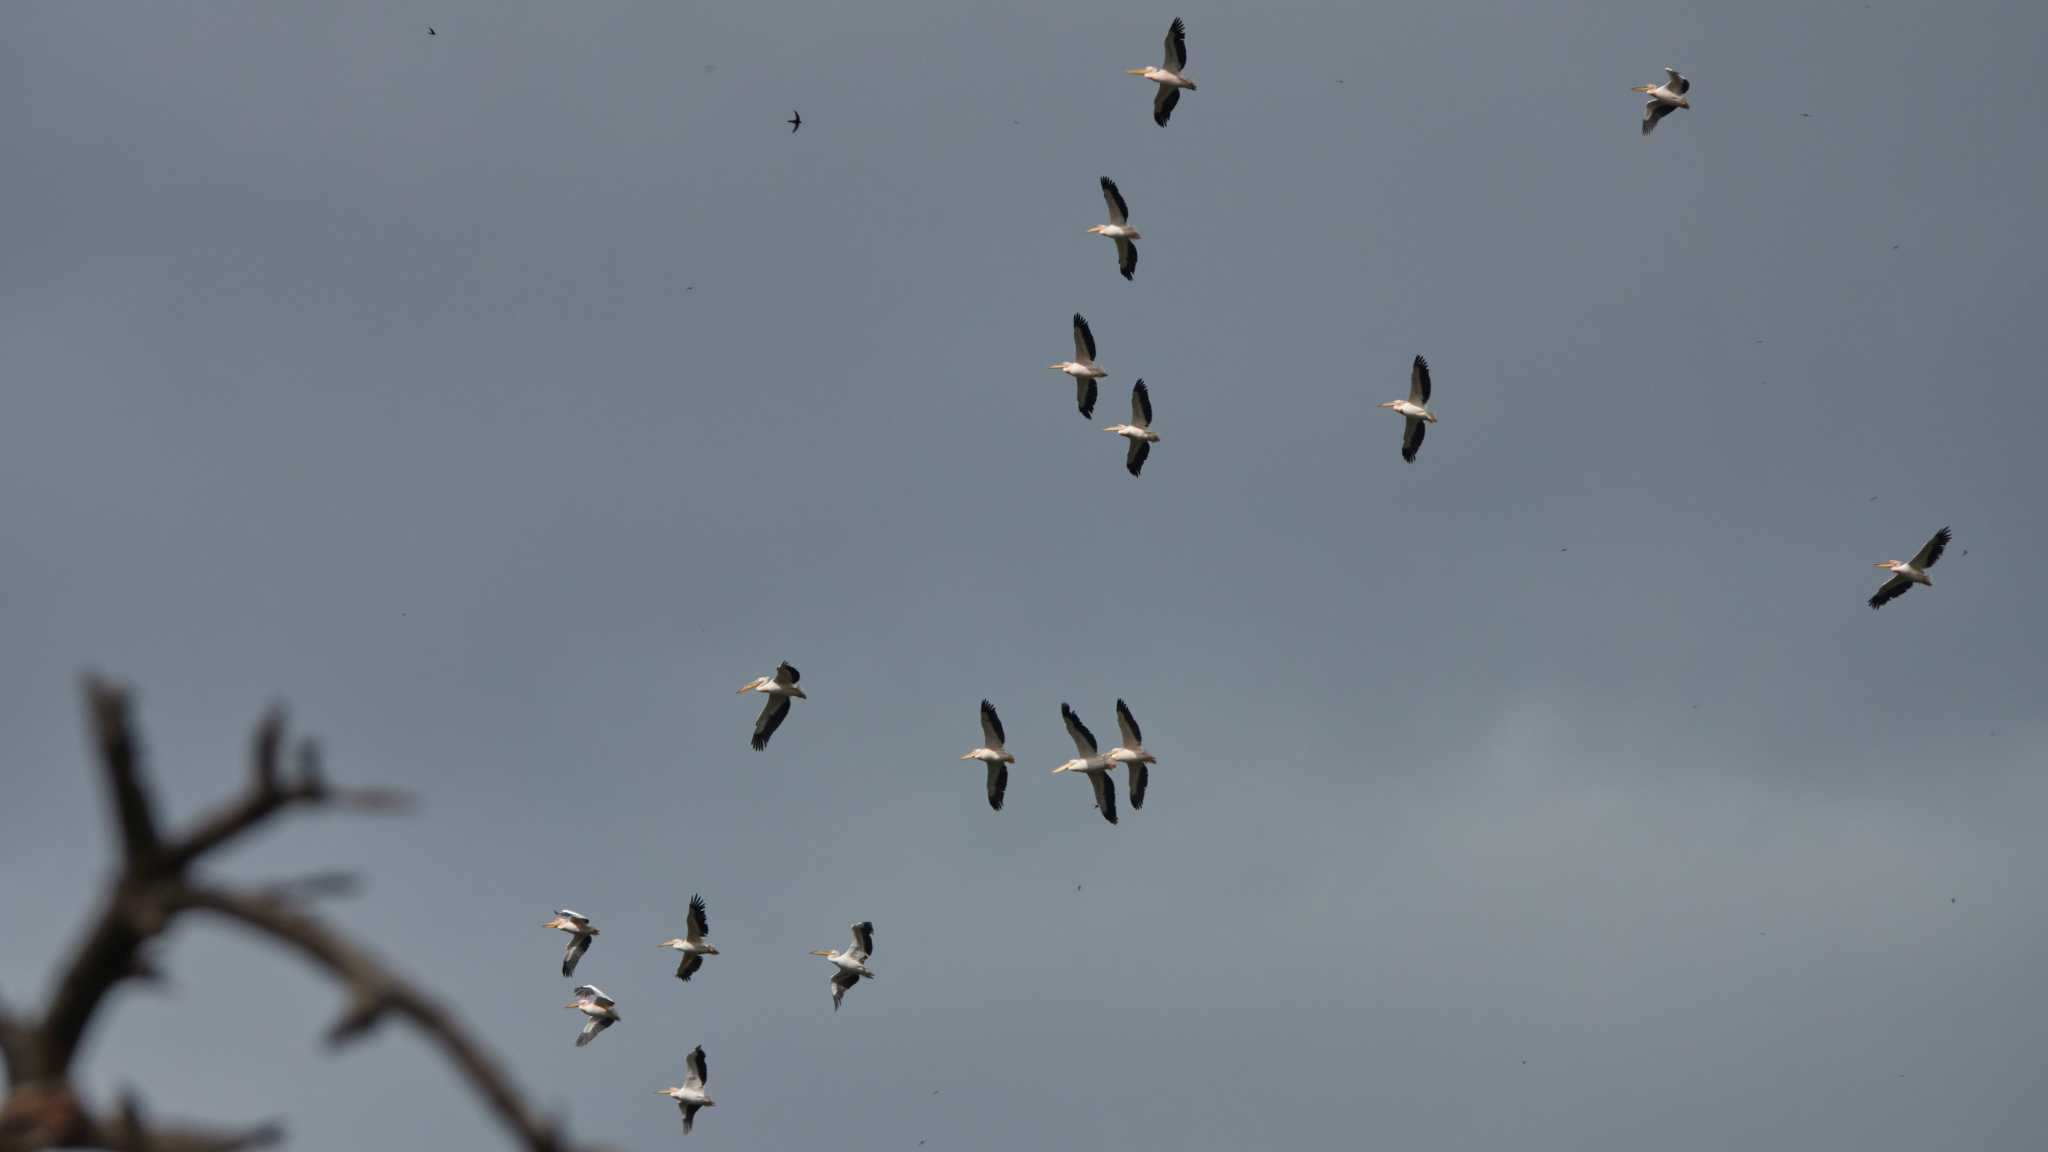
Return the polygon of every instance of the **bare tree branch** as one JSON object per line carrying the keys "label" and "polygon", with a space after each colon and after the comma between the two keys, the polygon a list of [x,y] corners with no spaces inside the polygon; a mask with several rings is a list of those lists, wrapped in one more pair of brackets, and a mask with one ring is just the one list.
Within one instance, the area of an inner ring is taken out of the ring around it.
{"label": "bare tree branch", "polygon": [[127,867],[134,870],[153,858],[158,846],[154,807],[142,778],[140,754],[130,728],[127,692],[96,678],[88,678],[86,685],[92,734],[112,792]]}

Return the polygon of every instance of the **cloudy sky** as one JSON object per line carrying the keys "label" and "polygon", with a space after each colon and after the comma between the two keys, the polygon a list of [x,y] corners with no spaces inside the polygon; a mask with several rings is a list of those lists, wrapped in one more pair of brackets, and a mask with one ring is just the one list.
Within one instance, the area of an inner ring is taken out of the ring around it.
{"label": "cloudy sky", "polygon": [[[324,742],[336,778],[412,788],[423,806],[403,820],[304,817],[218,864],[234,878],[353,868],[368,891],[328,911],[452,1001],[578,1135],[642,1149],[681,1139],[662,1088],[703,1043],[719,1108],[699,1119],[695,1147],[1316,1148],[1627,1150],[2019,1148],[2042,1131],[2048,869],[2042,519],[2048,176],[2027,49],[2048,33],[2040,4],[1204,3],[528,4],[12,5],[0,41],[0,749],[0,996],[35,1002],[109,867],[108,833],[82,739],[76,678],[93,669],[135,684],[164,804],[188,816],[238,786],[249,724],[274,699]],[[232,1121],[286,1116],[298,1148],[500,1149],[503,1137],[429,1050],[398,1028],[337,1056],[316,1045],[338,998],[292,958],[207,924],[171,942],[169,996],[123,995],[93,1034],[84,1080],[96,1095],[139,1084],[157,1112]],[[1062,760],[1061,700],[1107,735],[1123,696],[1161,759],[1147,807],[1109,828]],[[579,970],[619,998],[624,1023],[579,1051],[550,909],[585,910],[605,931]],[[1187,18],[1194,92],[1162,131],[1140,80],[1172,16]],[[764,754],[746,747],[756,704],[732,690],[787,658],[811,691]],[[1930,588],[1871,613],[1875,560],[1907,556],[1944,523],[1957,535]],[[1411,467],[1389,413],[1415,353],[1431,358],[1441,421]],[[875,921],[878,975],[833,1014],[822,960],[858,918]],[[982,801],[975,703],[999,705],[1020,761],[1002,814]],[[1075,310],[1091,317],[1109,378],[1092,421],[1057,374]],[[1140,480],[1105,433],[1142,375],[1164,437]],[[1118,179],[1145,238],[1134,284],[1098,237],[1100,174]],[[686,987],[660,952],[700,891],[723,953]],[[1692,76],[1694,106],[1641,139],[1634,95],[1669,63]]]}

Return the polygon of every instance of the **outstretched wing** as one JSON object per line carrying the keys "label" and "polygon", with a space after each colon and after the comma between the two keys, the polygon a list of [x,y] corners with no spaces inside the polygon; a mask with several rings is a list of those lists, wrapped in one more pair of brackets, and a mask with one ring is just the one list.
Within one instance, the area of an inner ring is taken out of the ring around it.
{"label": "outstretched wing", "polygon": [[1005,742],[1005,733],[996,710],[988,700],[984,699],[980,705],[981,724],[984,735],[984,747],[994,750],[1003,750]]}
{"label": "outstretched wing", "polygon": [[1645,136],[1649,135],[1663,118],[1674,110],[1676,106],[1655,100],[1646,101],[1644,109],[1641,132]]}
{"label": "outstretched wing", "polygon": [[708,921],[705,905],[700,895],[693,895],[690,902],[686,923],[686,940],[692,943],[700,943],[708,933]]}
{"label": "outstretched wing", "polygon": [[1134,749],[1142,747],[1142,733],[1140,727],[1123,700],[1119,698],[1116,702],[1116,710],[1122,746]]}
{"label": "outstretched wing", "polygon": [[873,954],[873,922],[864,921],[851,926],[854,950],[858,959],[863,963]]}
{"label": "outstretched wing", "polygon": [[1932,537],[1916,554],[1911,562],[1914,567],[1923,571],[1936,563],[1941,559],[1946,547],[1952,540],[1950,529],[1945,526]]}
{"label": "outstretched wing", "polygon": [[1104,175],[1100,180],[1100,186],[1108,211],[1110,225],[1124,225],[1128,218],[1128,208],[1115,182]]}
{"label": "outstretched wing", "polygon": [[680,1102],[683,1126],[683,1130],[686,1135],[690,1134],[693,1128],[694,1117],[701,1106],[697,1104],[686,1102]]}
{"label": "outstretched wing", "polygon": [[1676,95],[1684,95],[1689,91],[1690,82],[1676,70],[1667,67],[1665,70],[1667,74],[1667,89]]}
{"label": "outstretched wing", "polygon": [[1077,407],[1084,418],[1092,417],[1098,396],[1098,387],[1095,377],[1077,377]]}
{"label": "outstretched wing", "polygon": [[612,1024],[614,1020],[604,1017],[588,1017],[574,1045],[579,1048],[587,1045],[599,1034]]}
{"label": "outstretched wing", "polygon": [[800,679],[800,671],[787,662],[783,662],[778,665],[774,679],[777,684],[785,687],[792,686],[798,683]]}
{"label": "outstretched wing", "polygon": [[579,960],[589,948],[592,938],[589,934],[578,933],[570,938],[565,950],[561,969],[563,977],[572,977]]}
{"label": "outstretched wing", "polygon": [[788,695],[776,694],[768,697],[757,719],[750,745],[756,751],[764,750],[774,733],[780,727],[790,710],[791,699]]}
{"label": "outstretched wing", "polygon": [[1127,764],[1131,807],[1135,810],[1142,807],[1149,779],[1149,766],[1141,762],[1131,762]]}
{"label": "outstretched wing", "polygon": [[1401,454],[1404,461],[1413,463],[1425,436],[1427,424],[1424,420],[1416,417],[1407,417],[1405,424]]}
{"label": "outstretched wing", "polygon": [[1902,575],[1895,575],[1882,585],[1878,591],[1869,599],[1868,604],[1873,609],[1877,609],[1909,591],[1913,585],[1912,581]]}
{"label": "outstretched wing", "polygon": [[690,980],[691,976],[701,968],[704,962],[703,954],[692,952],[682,953],[675,975],[679,979],[686,982]]}
{"label": "outstretched wing", "polygon": [[832,989],[834,1009],[838,1010],[845,991],[858,983],[861,977],[858,973],[836,968],[830,980]]}
{"label": "outstretched wing", "polygon": [[1114,825],[1118,822],[1116,808],[1114,783],[1108,771],[1093,771],[1087,773],[1094,788],[1097,807],[1108,822]]}
{"label": "outstretched wing", "polygon": [[1416,355],[1411,370],[1411,387],[1408,402],[1426,407],[1431,397],[1432,386],[1429,366],[1424,356]]}
{"label": "outstretched wing", "polygon": [[1120,237],[1115,240],[1119,271],[1127,281],[1133,279],[1138,260],[1135,245],[1132,241]]}
{"label": "outstretched wing", "polygon": [[1073,319],[1076,359],[1084,363],[1092,364],[1096,355],[1096,345],[1090,325],[1081,314],[1075,313]]}
{"label": "outstretched wing", "polygon": [[699,1045],[692,1050],[686,1058],[686,1075],[684,1083],[685,1087],[703,1088],[708,1082],[708,1067],[703,1047]]}
{"label": "outstretched wing", "polygon": [[1127,451],[1126,468],[1134,477],[1140,475],[1143,466],[1149,456],[1150,448],[1150,442],[1133,438],[1129,442]]}
{"label": "outstretched wing", "polygon": [[987,797],[992,810],[1001,811],[1009,775],[1007,764],[999,761],[988,764],[987,781]]}
{"label": "outstretched wing", "polygon": [[1171,115],[1180,98],[1180,88],[1171,85],[1159,84],[1155,93],[1153,104],[1153,118],[1156,125],[1163,127],[1167,125]]}
{"label": "outstretched wing", "polygon": [[1153,418],[1153,411],[1148,387],[1141,377],[1134,384],[1131,400],[1132,424],[1140,428],[1148,428]]}
{"label": "outstretched wing", "polygon": [[1176,17],[1172,22],[1166,35],[1164,45],[1164,68],[1177,74],[1186,66],[1185,24],[1181,18]]}
{"label": "outstretched wing", "polygon": [[1098,748],[1096,740],[1093,735],[1067,703],[1063,702],[1061,706],[1062,719],[1082,759],[1097,756]]}
{"label": "outstretched wing", "polygon": [[585,984],[574,989],[574,993],[577,997],[589,1000],[601,1007],[612,1007],[616,1002],[596,986]]}

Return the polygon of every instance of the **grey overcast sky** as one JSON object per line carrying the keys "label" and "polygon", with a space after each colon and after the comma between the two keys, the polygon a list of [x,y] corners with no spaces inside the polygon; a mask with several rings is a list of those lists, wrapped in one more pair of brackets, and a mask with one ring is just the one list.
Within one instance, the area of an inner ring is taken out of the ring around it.
{"label": "grey overcast sky", "polygon": [[[703,1043],[715,1098],[694,1148],[1322,1148],[1869,1152],[2031,1147],[2048,1126],[2043,678],[2044,188],[2036,3],[1209,3],[447,3],[14,4],[0,18],[0,773],[0,995],[37,1001],[108,868],[108,832],[82,738],[77,675],[91,668],[135,684],[164,804],[188,816],[237,786],[250,722],[282,698],[343,780],[411,787],[424,806],[406,819],[303,818],[220,864],[237,878],[349,867],[370,887],[329,913],[448,997],[579,1136],[640,1149],[682,1139],[662,1088]],[[504,1147],[501,1134],[418,1038],[394,1028],[338,1056],[317,1047],[338,998],[292,959],[207,924],[171,942],[169,995],[123,994],[92,1036],[87,1086],[141,1085],[156,1112],[230,1121],[284,1115],[298,1149]],[[1110,829],[1062,761],[1061,700],[1107,735],[1122,695],[1161,757],[1147,807]],[[579,972],[619,998],[624,1023],[581,1051],[548,913],[568,904],[604,928]],[[1140,80],[1172,16],[1187,18],[1194,92],[1162,131]],[[746,747],[757,704],[732,690],[787,658],[811,691],[764,754]],[[1000,706],[1020,760],[1003,813],[988,811],[970,748],[983,695]],[[1943,523],[1957,534],[1933,587],[1871,613],[1877,559],[1907,556]],[[1432,359],[1440,423],[1411,467],[1390,413],[1415,353]],[[875,921],[878,975],[832,1013],[822,960],[857,918]],[[1110,378],[1089,421],[1058,374],[1075,310],[1090,316]],[[720,955],[687,987],[661,952],[693,890],[706,896]],[[1142,375],[1165,437],[1136,481],[1108,434]],[[1133,284],[1098,237],[1100,174],[1119,179],[1144,238]],[[1693,106],[1640,138],[1638,85],[1672,64],[1694,79]]]}

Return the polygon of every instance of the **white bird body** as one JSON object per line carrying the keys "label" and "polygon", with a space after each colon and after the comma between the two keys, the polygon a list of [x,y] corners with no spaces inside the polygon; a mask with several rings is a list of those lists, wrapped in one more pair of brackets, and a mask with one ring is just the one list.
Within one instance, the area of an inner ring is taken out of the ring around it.
{"label": "white bird body", "polygon": [[787,717],[793,698],[807,699],[806,692],[799,686],[800,672],[785,660],[772,676],[758,677],[739,688],[738,693],[756,692],[770,697],[758,717],[750,746],[757,751],[764,750],[769,740]]}
{"label": "white bird body", "polygon": [[544,929],[557,929],[569,934],[570,938],[566,946],[562,966],[563,977],[571,977],[579,960],[588,949],[593,938],[601,932],[588,918],[570,909],[558,909],[553,917],[543,925]]}
{"label": "white bird body", "polygon": [[1118,435],[1129,441],[1127,453],[1127,470],[1134,476],[1138,476],[1149,454],[1151,445],[1160,441],[1161,437],[1150,429],[1152,410],[1148,387],[1142,378],[1134,383],[1131,403],[1132,417],[1130,422],[1107,426],[1104,430]]}
{"label": "white bird body", "polygon": [[852,941],[848,948],[836,951],[813,950],[810,954],[824,958],[834,964],[835,971],[830,979],[835,1012],[839,1008],[843,995],[862,978],[874,979],[875,975],[866,963],[873,950],[873,924],[869,920],[852,925]]}
{"label": "white bird body", "polygon": [[583,985],[575,989],[576,998],[564,1007],[579,1011],[587,1019],[576,1041],[576,1047],[583,1047],[609,1026],[619,1021],[620,1017],[616,1010],[615,1001],[593,985]]}
{"label": "white bird body", "polygon": [[715,1102],[704,1089],[708,1078],[708,1067],[703,1048],[699,1044],[686,1058],[686,1074],[684,1084],[659,1090],[658,1093],[675,1101],[681,1110],[684,1131],[687,1135],[692,1130],[695,1113],[702,1108],[715,1106]]}
{"label": "white bird body", "polygon": [[1103,175],[1099,181],[1109,218],[1109,223],[1090,227],[1087,232],[1104,236],[1115,241],[1119,271],[1127,281],[1133,278],[1138,256],[1133,241],[1143,238],[1128,222],[1128,207],[1115,182]]}
{"label": "white bird body", "polygon": [[1401,453],[1404,460],[1412,463],[1423,441],[1426,426],[1437,423],[1437,417],[1427,406],[1432,394],[1430,366],[1422,355],[1416,355],[1411,366],[1411,387],[1406,399],[1383,402],[1378,407],[1392,410],[1405,419]]}
{"label": "white bird body", "polygon": [[1016,757],[1005,749],[1006,738],[1000,719],[991,703],[985,699],[980,703],[980,717],[984,738],[983,745],[974,748],[960,758],[964,761],[978,761],[987,767],[987,797],[992,810],[1001,811],[1008,780],[1008,766],[1016,761]]}
{"label": "white bird body", "polygon": [[1939,561],[1946,547],[1953,540],[1949,527],[1945,527],[1934,535],[1910,561],[1891,560],[1875,563],[1875,567],[1894,573],[1867,602],[1875,610],[1907,591],[1916,584],[1932,587],[1932,580],[1926,571]]}
{"label": "white bird body", "polygon": [[1053,774],[1080,772],[1088,777],[1095,794],[1097,807],[1107,821],[1113,825],[1118,822],[1114,796],[1114,783],[1109,771],[1115,763],[1110,753],[1100,752],[1094,737],[1066,702],[1061,705],[1062,718],[1076,746],[1078,755],[1053,769]]}
{"label": "white bird body", "polygon": [[1436,422],[1436,417],[1424,406],[1404,400],[1398,400],[1383,403],[1378,406],[1390,409],[1405,417],[1424,419],[1432,423]]}
{"label": "white bird body", "polygon": [[659,947],[683,953],[676,972],[677,978],[687,981],[702,965],[704,956],[719,955],[719,950],[708,941],[708,923],[705,906],[701,896],[692,895],[686,920],[686,932],[684,936],[664,941]]}
{"label": "white bird body", "polygon": [[1162,65],[1126,69],[1127,74],[1140,77],[1159,86],[1154,96],[1153,117],[1156,124],[1164,128],[1178,101],[1180,90],[1195,91],[1197,86],[1186,74],[1185,21],[1175,17],[1170,26],[1164,44]]}
{"label": "white bird body", "polygon": [[1074,360],[1051,363],[1050,369],[1062,372],[1074,380],[1077,390],[1076,396],[1078,409],[1084,417],[1092,416],[1098,392],[1095,381],[1108,375],[1095,363],[1096,345],[1091,328],[1084,316],[1076,312],[1073,316]]}
{"label": "white bird body", "polygon": [[1649,97],[1644,106],[1641,132],[1646,136],[1651,133],[1662,118],[1678,108],[1690,108],[1688,94],[1691,83],[1676,70],[1666,67],[1667,79],[1664,84],[1637,86],[1631,90]]}
{"label": "white bird body", "polygon": [[1141,729],[1124,700],[1120,698],[1115,702],[1121,742],[1106,755],[1112,765],[1120,764],[1127,767],[1130,799],[1133,810],[1141,808],[1146,794],[1149,775],[1148,765],[1157,763],[1157,758],[1143,748]]}

